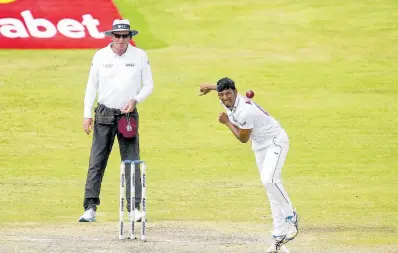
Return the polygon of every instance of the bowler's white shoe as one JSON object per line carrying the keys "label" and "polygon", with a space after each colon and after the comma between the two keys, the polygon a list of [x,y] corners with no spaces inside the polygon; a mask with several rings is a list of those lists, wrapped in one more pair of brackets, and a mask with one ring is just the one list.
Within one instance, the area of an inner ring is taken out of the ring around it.
{"label": "bowler's white shoe", "polygon": [[92,209],[94,208],[90,208],[86,210],[83,215],[79,218],[79,222],[95,222],[96,220],[96,212]]}
{"label": "bowler's white shoe", "polygon": [[285,235],[281,236],[273,236],[273,240],[271,244],[271,245],[266,252],[267,253],[278,253],[281,247],[287,242],[286,237]]}
{"label": "bowler's white shoe", "polygon": [[287,226],[286,234],[286,238],[288,241],[292,240],[297,236],[298,232],[298,226],[299,218],[298,214],[294,211],[293,213],[294,215],[286,218]]}
{"label": "bowler's white shoe", "polygon": [[[137,209],[134,209],[135,222],[141,222],[142,216],[141,212]],[[131,220],[131,212],[129,212],[129,220]]]}

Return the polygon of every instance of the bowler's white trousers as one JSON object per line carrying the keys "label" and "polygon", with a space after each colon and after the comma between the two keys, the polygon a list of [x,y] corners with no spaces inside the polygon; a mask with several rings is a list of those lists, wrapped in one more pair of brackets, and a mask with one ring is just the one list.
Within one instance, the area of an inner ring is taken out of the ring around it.
{"label": "bowler's white trousers", "polygon": [[289,148],[289,140],[285,131],[282,128],[280,134],[273,138],[271,143],[263,149],[254,151],[256,159],[257,166],[259,170],[261,181],[265,187],[267,193],[271,208],[274,226],[273,234],[274,236],[285,235],[286,225],[286,217],[293,216],[293,208],[289,197],[282,184],[281,175],[282,170]]}

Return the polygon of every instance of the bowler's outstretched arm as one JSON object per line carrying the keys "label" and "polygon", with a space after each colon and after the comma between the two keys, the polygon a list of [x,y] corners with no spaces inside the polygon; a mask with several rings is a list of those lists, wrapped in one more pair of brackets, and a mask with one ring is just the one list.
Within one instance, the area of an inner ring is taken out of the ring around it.
{"label": "bowler's outstretched arm", "polygon": [[216,90],[216,87],[218,87],[214,84],[201,84],[200,87],[200,92],[199,96],[205,95],[211,91],[212,90]]}

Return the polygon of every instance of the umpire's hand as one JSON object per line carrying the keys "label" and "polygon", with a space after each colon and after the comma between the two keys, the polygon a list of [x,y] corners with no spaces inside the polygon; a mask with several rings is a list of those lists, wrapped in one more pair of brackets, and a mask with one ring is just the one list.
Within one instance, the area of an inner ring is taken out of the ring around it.
{"label": "umpire's hand", "polygon": [[92,118],[84,118],[83,127],[83,129],[87,135],[89,135],[91,131],[93,126],[93,122]]}
{"label": "umpire's hand", "polygon": [[124,106],[121,110],[121,112],[127,114],[125,113],[129,113],[133,111],[134,111],[137,101],[135,100],[130,100],[128,104]]}

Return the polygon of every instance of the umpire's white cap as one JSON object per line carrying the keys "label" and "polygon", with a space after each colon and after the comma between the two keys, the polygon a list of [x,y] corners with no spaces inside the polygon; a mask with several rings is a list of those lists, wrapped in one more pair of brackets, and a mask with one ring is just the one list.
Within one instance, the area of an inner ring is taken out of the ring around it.
{"label": "umpire's white cap", "polygon": [[128,19],[123,19],[121,20],[117,19],[113,21],[112,29],[104,32],[106,36],[111,36],[113,32],[124,31],[129,31],[131,36],[134,36],[138,34],[138,31],[136,30],[131,30],[130,27],[130,23]]}

